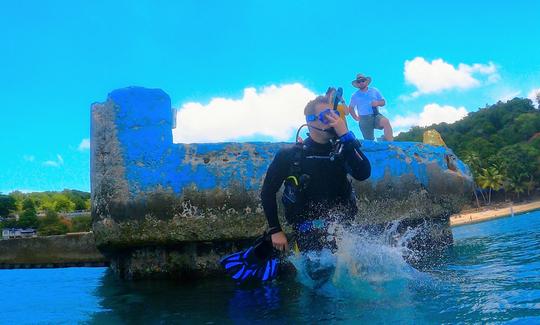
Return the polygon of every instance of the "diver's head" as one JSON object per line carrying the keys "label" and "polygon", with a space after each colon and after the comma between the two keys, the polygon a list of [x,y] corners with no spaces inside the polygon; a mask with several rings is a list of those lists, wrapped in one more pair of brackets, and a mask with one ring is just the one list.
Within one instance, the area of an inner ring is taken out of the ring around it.
{"label": "diver's head", "polygon": [[318,96],[307,104],[304,110],[304,113],[309,130],[310,136],[314,141],[321,143],[328,143],[331,139],[336,137],[336,132],[329,124],[328,115],[339,116],[339,113],[331,108],[328,102],[328,97],[324,96]]}

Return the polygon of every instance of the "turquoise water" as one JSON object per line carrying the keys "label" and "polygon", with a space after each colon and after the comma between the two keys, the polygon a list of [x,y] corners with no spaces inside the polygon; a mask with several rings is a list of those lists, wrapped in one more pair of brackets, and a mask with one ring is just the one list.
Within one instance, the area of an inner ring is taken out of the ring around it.
{"label": "turquoise water", "polygon": [[400,243],[389,244],[392,231],[387,232],[383,238],[364,238],[348,237],[342,244],[348,252],[333,257],[336,264],[336,275],[325,285],[316,288],[300,274],[296,278],[284,279],[270,286],[255,288],[239,288],[225,278],[181,285],[176,283],[154,281],[130,283],[116,280],[106,268],[83,268],[16,270],[0,270],[0,324],[61,324],[85,323],[94,324],[147,323],[241,324],[264,323],[416,323],[502,323],[523,324],[540,323],[540,210],[518,216],[453,228],[455,244],[442,259],[419,271],[406,264],[400,256],[404,251]]}

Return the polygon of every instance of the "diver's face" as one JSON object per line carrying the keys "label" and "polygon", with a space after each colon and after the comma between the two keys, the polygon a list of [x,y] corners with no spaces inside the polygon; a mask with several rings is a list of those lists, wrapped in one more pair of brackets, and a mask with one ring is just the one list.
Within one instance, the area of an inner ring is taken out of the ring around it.
{"label": "diver's face", "polygon": [[[332,127],[327,124],[329,122],[323,117],[327,114],[320,114],[329,109],[329,105],[325,103],[317,104],[312,115],[317,116],[317,119],[308,123],[308,126],[310,126],[310,134],[320,140],[326,141],[331,139],[334,136],[332,132],[326,132],[322,130],[326,130],[331,131]],[[320,116],[322,117],[322,122],[319,117]]]}

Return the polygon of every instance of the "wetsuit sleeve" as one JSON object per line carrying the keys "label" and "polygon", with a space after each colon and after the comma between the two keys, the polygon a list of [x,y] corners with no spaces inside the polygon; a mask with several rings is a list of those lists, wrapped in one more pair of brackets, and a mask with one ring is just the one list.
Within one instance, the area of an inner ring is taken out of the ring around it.
{"label": "wetsuit sleeve", "polygon": [[369,160],[361,150],[360,148],[360,144],[355,138],[355,140],[344,142],[343,156],[347,171],[351,176],[357,180],[362,181],[370,177],[371,173],[371,166]]}
{"label": "wetsuit sleeve", "polygon": [[278,212],[276,199],[276,195],[286,177],[290,167],[290,163],[285,150],[280,150],[278,152],[269,166],[264,180],[261,192],[261,199],[264,212],[267,219],[270,230],[270,233],[275,233],[281,231],[278,216]]}

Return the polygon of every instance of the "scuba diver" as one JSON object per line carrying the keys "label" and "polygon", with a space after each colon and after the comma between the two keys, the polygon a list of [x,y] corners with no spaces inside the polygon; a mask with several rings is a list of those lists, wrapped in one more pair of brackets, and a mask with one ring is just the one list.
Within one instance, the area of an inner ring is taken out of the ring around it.
{"label": "scuba diver", "polygon": [[306,105],[304,112],[309,132],[307,139],[291,147],[281,149],[276,155],[269,167],[262,186],[261,196],[264,212],[268,221],[272,244],[277,250],[288,250],[288,241],[279,223],[277,211],[276,194],[284,182],[285,184],[282,200],[285,208],[285,217],[288,223],[292,225],[299,251],[332,248],[335,243],[327,242],[324,228],[330,221],[349,222],[353,220],[357,212],[356,199],[350,182],[347,177],[348,174],[360,181],[367,179],[371,172],[371,166],[367,158],[360,149],[360,143],[352,132],[348,130],[345,121],[331,105],[331,96],[318,96]]}
{"label": "scuba diver", "polygon": [[[265,256],[264,252],[279,251],[283,252],[289,250],[289,240],[282,229],[278,219],[278,210],[276,195],[280,188],[284,185],[282,200],[285,209],[285,219],[292,226],[295,252],[303,252],[320,251],[324,249],[336,250],[335,239],[328,235],[328,227],[330,223],[348,224],[354,220],[357,210],[355,195],[347,174],[360,181],[370,178],[371,170],[370,162],[360,149],[360,143],[346,125],[344,112],[338,108],[343,107],[342,90],[330,88],[325,96],[319,96],[306,105],[304,112],[307,123],[301,126],[297,133],[297,143],[280,149],[269,166],[263,184],[261,192],[262,205],[269,227],[266,233],[251,247],[244,251],[225,257],[220,261],[227,271],[236,281],[254,277],[263,281],[274,279],[276,275],[277,261],[276,254],[270,254]],[[300,141],[298,136],[301,128],[307,125],[309,133],[307,139]]]}

